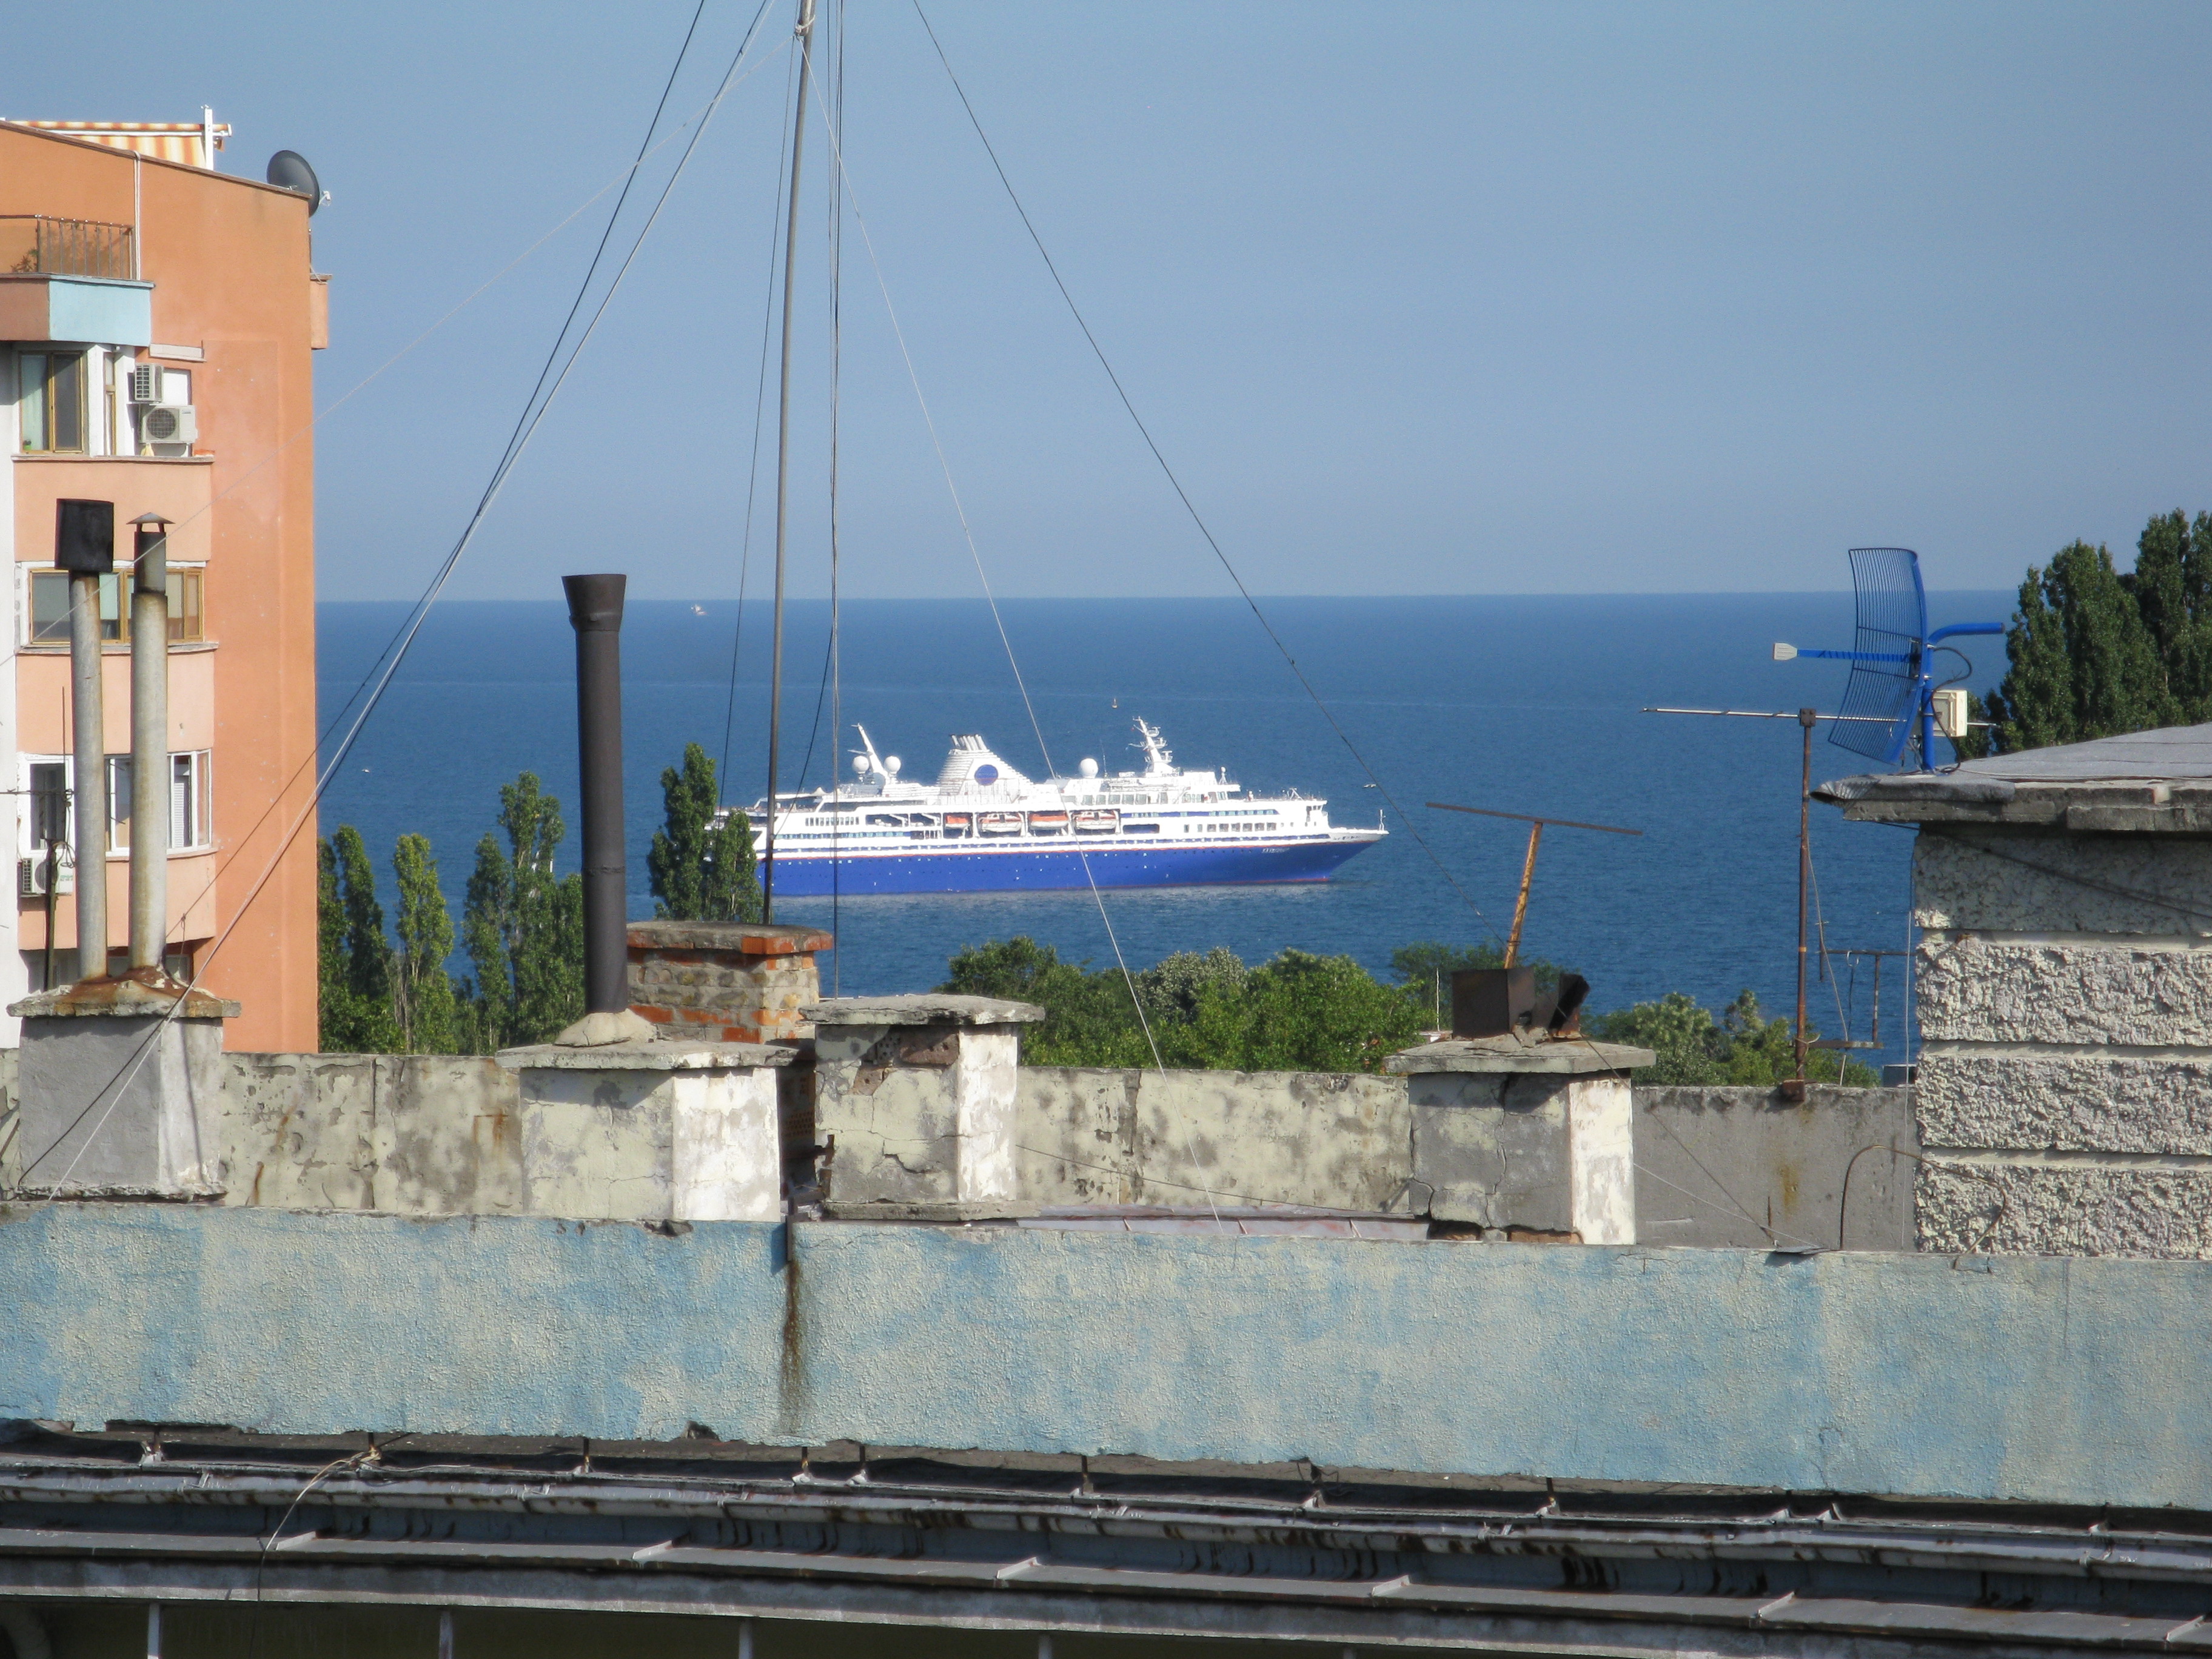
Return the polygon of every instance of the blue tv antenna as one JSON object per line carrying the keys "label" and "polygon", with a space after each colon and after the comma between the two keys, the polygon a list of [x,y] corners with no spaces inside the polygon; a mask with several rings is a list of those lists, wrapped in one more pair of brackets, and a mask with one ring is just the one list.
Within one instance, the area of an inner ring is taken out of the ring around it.
{"label": "blue tv antenna", "polygon": [[1779,641],[1772,648],[1775,661],[1803,658],[1845,660],[1852,665],[1840,709],[1831,728],[1831,742],[1893,766],[1917,741],[1923,769],[1932,769],[1936,725],[1932,654],[1940,641],[1954,636],[2002,635],[2005,625],[1996,623],[1961,623],[1928,631],[1925,596],[1916,551],[1900,548],[1850,549],[1857,622],[1851,650],[1803,649]]}

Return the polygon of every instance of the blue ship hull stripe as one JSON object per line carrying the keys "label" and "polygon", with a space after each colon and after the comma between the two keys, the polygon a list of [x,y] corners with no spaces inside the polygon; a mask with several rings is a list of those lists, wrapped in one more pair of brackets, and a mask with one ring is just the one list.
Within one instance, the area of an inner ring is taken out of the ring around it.
{"label": "blue ship hull stripe", "polygon": [[[938,852],[849,854],[835,860],[837,890],[843,895],[951,893],[1069,889],[1199,884],[1325,881],[1345,861],[1372,843],[1364,839],[1271,846],[1216,847],[1121,846],[1086,849],[1090,871],[1086,878],[1084,859],[1073,847],[1009,846]],[[774,873],[777,897],[829,896],[832,891],[832,857],[822,853],[778,855]]]}

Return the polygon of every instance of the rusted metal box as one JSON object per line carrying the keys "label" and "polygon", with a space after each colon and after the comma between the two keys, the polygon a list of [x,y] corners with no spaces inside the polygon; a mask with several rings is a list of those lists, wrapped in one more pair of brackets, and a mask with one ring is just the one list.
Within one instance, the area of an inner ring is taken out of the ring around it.
{"label": "rusted metal box", "polygon": [[1457,970],[1452,976],[1452,1029],[1455,1037],[1469,1038],[1503,1036],[1530,1023],[1535,1006],[1536,994],[1532,969],[1510,968]]}

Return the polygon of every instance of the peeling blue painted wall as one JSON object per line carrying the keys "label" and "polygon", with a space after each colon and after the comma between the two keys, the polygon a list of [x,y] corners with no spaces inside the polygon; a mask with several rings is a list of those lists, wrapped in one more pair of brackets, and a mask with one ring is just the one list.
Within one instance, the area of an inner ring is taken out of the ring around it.
{"label": "peeling blue painted wall", "polygon": [[1752,1252],[1081,1234],[1024,1230],[816,1224],[797,1228],[790,1279],[780,1227],[701,1223],[683,1235],[511,1216],[445,1219],[161,1206],[64,1205],[0,1210],[0,1417],[217,1422],[283,1433],[363,1430],[663,1439],[702,1423],[727,1438],[985,1448],[1594,1480],[2212,1509],[2212,1263],[1853,1254],[1790,1258]]}

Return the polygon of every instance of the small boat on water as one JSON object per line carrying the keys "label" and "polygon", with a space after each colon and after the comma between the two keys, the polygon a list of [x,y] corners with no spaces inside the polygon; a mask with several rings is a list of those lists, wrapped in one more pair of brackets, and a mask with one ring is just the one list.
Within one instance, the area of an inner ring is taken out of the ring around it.
{"label": "small boat on water", "polygon": [[[1253,797],[1220,771],[1177,769],[1157,728],[1139,719],[1136,723],[1144,767],[1109,775],[1086,758],[1075,776],[1031,780],[996,754],[978,734],[957,735],[933,784],[906,781],[897,756],[881,757],[862,727],[853,779],[830,788],[778,796],[774,823],[775,884],[779,897],[858,894],[956,893],[1073,888],[1322,881],[1386,831],[1332,826],[1324,800],[1296,793]],[[765,799],[749,811],[757,848],[766,850],[770,829]]]}

